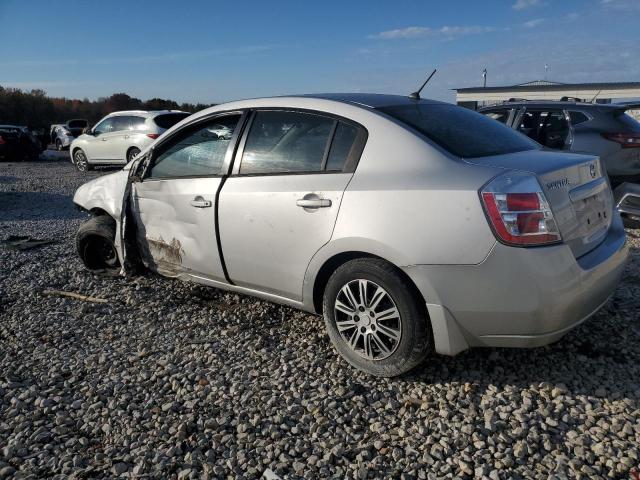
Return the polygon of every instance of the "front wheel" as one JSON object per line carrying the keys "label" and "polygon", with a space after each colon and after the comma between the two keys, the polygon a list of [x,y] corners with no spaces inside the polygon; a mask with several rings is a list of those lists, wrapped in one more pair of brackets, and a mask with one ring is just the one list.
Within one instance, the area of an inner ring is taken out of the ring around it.
{"label": "front wheel", "polygon": [[76,245],[77,251],[86,268],[95,272],[103,272],[113,274],[117,273],[120,269],[120,265],[115,246],[116,227],[115,222],[111,217],[104,215],[94,217],[83,223],[79,229],[76,238]]}
{"label": "front wheel", "polygon": [[323,298],[324,319],[331,341],[340,354],[353,366],[365,372],[382,377],[391,377],[407,372],[423,361],[431,349],[432,340],[425,307],[418,299],[414,287],[394,266],[383,260],[367,258],[349,261],[338,268],[329,279]]}
{"label": "front wheel", "polygon": [[80,149],[76,149],[73,155],[73,162],[76,167],[78,171],[85,172],[91,170],[91,166],[89,165],[88,160],[85,153]]}

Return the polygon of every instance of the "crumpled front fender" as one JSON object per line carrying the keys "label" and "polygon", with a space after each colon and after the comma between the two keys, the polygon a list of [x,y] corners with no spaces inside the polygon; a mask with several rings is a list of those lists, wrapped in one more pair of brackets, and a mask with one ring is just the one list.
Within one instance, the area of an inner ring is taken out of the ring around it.
{"label": "crumpled front fender", "polygon": [[82,185],[77,189],[74,195],[73,202],[83,209],[91,212],[104,211],[116,221],[116,237],[114,242],[121,265],[125,265],[125,257],[123,237],[123,207],[129,183],[129,170],[120,170],[120,171],[97,178]]}

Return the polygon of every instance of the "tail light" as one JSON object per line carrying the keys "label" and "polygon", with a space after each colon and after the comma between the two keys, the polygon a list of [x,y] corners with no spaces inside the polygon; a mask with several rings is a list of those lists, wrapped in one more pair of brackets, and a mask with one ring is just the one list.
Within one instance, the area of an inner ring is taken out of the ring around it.
{"label": "tail light", "polygon": [[545,245],[561,242],[562,239],[549,204],[536,177],[532,174],[515,172],[511,172],[497,177],[493,180],[480,191],[481,198],[489,221],[498,240],[503,243],[515,246],[530,246]]}
{"label": "tail light", "polygon": [[6,143],[2,136],[0,134],[0,145],[1,145]]}
{"label": "tail light", "polygon": [[160,135],[161,134],[153,133],[148,133],[150,134],[146,134],[146,136],[152,139],[157,139]]}
{"label": "tail light", "polygon": [[602,133],[602,136],[608,140],[613,141],[620,144],[624,148],[640,148],[640,133]]}

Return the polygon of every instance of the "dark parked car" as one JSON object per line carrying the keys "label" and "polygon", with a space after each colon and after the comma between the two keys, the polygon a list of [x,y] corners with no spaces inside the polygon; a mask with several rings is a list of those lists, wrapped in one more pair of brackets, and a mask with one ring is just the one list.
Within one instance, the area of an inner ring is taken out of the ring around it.
{"label": "dark parked car", "polygon": [[10,161],[37,160],[42,150],[40,142],[34,135],[32,135],[26,127],[9,125],[0,125],[0,159]]}

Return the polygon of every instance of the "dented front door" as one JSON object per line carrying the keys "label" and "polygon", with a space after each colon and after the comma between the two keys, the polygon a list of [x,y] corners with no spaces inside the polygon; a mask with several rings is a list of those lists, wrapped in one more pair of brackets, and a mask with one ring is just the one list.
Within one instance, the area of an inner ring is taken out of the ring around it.
{"label": "dented front door", "polygon": [[148,267],[168,276],[186,276],[193,275],[223,282],[225,277],[217,243],[216,210],[216,197],[230,160],[242,113],[234,112],[215,116],[184,127],[156,146],[142,180],[132,184],[133,208],[142,256]]}
{"label": "dented front door", "polygon": [[158,180],[150,179],[133,184],[132,194],[138,232],[138,242],[142,249],[143,257],[150,268],[161,274],[169,276],[178,276],[182,274],[197,274],[216,280],[224,280],[224,275],[217,247],[214,202],[221,179],[216,177],[205,178],[163,179]]}

